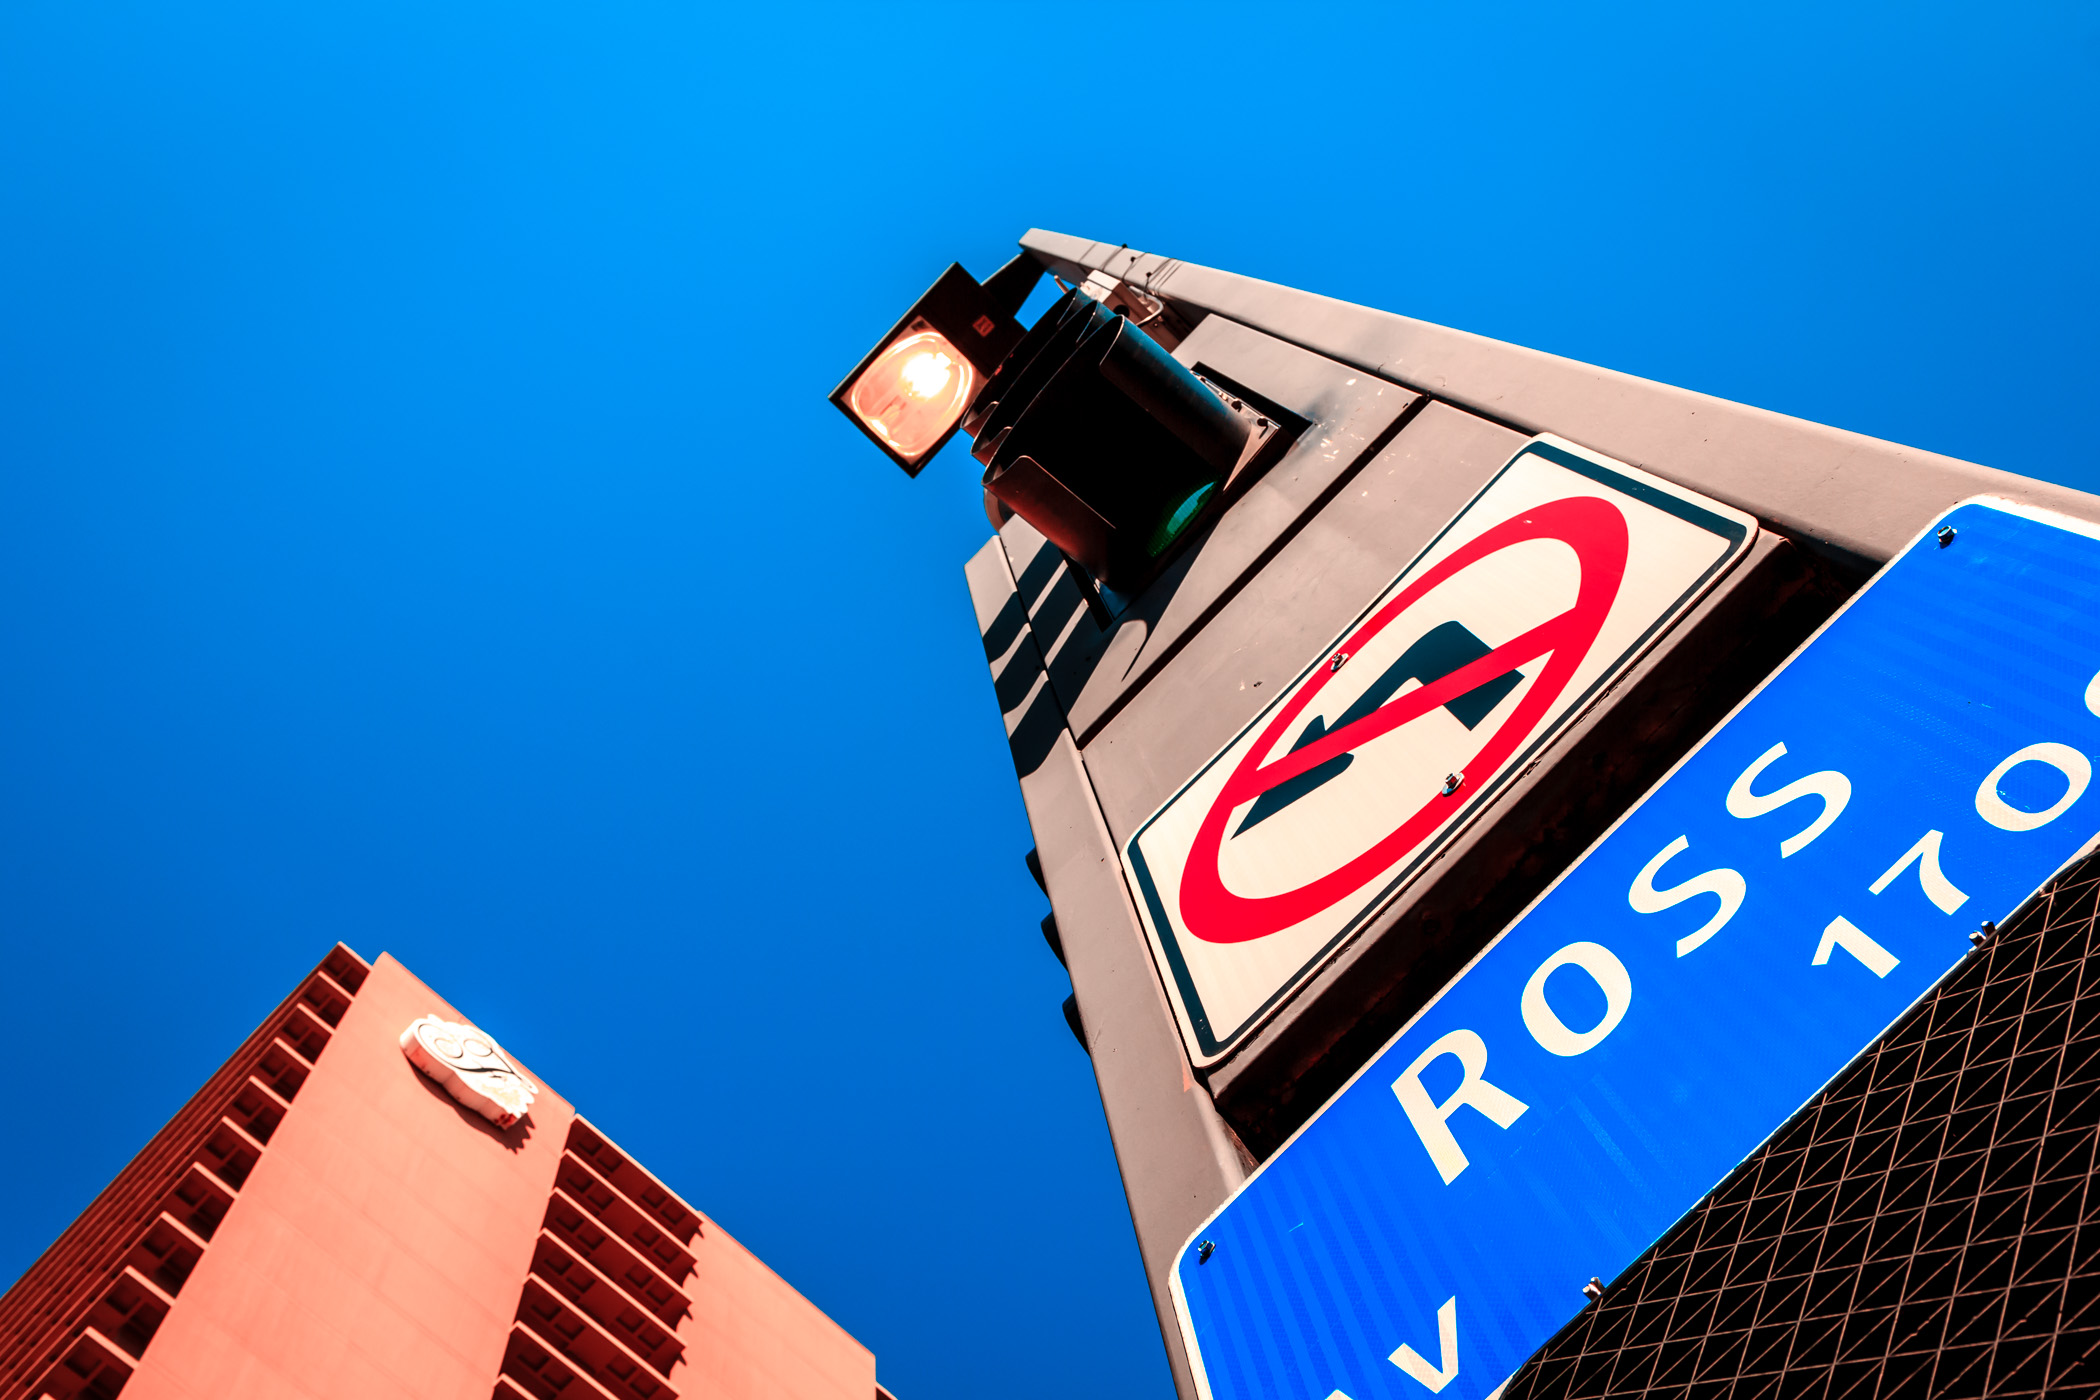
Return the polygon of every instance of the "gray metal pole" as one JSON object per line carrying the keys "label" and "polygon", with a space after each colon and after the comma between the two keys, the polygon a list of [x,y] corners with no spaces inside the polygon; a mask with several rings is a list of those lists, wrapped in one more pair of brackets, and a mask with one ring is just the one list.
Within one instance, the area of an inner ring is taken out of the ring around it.
{"label": "gray metal pole", "polygon": [[[1163,576],[1106,625],[1064,560],[1024,520],[1010,520],[965,569],[1137,1234],[1180,1395],[1197,1400],[1167,1292],[1169,1268],[1189,1233],[1450,975],[1870,573],[1943,508],[1983,493],[2100,521],[2100,499],[2072,490],[1324,297],[1120,247],[1034,230],[1021,243],[1067,282],[1140,288],[1185,335],[1174,353],[1199,373],[1293,425],[1295,443]],[[1225,1058],[1198,1066],[1188,1054],[1123,873],[1120,851],[1137,827],[1308,663],[1532,434],[1549,432],[1750,513],[1761,532],[1728,579],[1555,741],[1424,874]]]}

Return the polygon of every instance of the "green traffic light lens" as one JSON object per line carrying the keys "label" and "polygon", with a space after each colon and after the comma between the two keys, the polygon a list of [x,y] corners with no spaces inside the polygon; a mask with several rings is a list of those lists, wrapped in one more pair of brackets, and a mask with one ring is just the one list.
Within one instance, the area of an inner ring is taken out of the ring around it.
{"label": "green traffic light lens", "polygon": [[1147,544],[1148,557],[1157,557],[1168,548],[1201,511],[1218,488],[1216,482],[1206,482],[1171,511],[1152,535]]}

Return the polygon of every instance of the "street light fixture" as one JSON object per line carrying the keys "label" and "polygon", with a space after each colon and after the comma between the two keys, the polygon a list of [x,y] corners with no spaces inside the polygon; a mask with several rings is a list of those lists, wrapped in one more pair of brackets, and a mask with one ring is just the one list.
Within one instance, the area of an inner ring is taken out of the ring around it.
{"label": "street light fixture", "polygon": [[952,264],[830,395],[831,401],[893,461],[913,477],[952,435],[976,393],[1024,335],[1015,315],[1040,277],[1041,266],[1023,252],[982,285],[958,263]]}
{"label": "street light fixture", "polygon": [[976,391],[979,376],[964,354],[922,318],[915,318],[901,336],[882,349],[867,370],[854,379],[846,397],[846,406],[862,427],[913,471],[950,435]]}

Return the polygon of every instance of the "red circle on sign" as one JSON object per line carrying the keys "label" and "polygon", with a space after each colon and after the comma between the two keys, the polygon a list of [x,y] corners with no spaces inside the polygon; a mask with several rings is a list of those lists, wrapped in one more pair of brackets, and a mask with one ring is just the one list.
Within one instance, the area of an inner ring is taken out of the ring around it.
{"label": "red circle on sign", "polygon": [[1248,898],[1226,889],[1218,866],[1228,823],[1235,809],[1277,786],[1396,729],[1547,652],[1551,659],[1510,715],[1493,732],[1468,766],[1484,777],[1498,770],[1567,688],[1601,630],[1623,581],[1629,539],[1624,516],[1611,503],[1593,496],[1553,501],[1492,528],[1455,551],[1377,611],[1336,649],[1353,655],[1422,596],[1463,571],[1505,550],[1535,540],[1559,540],[1576,551],[1580,574],[1576,600],[1568,609],[1455,671],[1388,702],[1372,713],[1266,765],[1261,762],[1339,670],[1324,666],[1286,703],[1227,780],[1200,825],[1182,874],[1178,903],[1183,923],[1193,936],[1214,944],[1252,941],[1293,926],[1350,896],[1382,874],[1456,812],[1447,796],[1436,791],[1385,838],[1339,868],[1290,891]]}

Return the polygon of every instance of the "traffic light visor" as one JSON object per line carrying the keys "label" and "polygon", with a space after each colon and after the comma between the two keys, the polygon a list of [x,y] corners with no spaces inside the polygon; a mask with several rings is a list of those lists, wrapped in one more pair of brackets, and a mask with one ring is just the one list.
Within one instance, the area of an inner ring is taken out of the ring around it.
{"label": "traffic light visor", "polygon": [[915,320],[872,360],[847,391],[846,406],[871,436],[914,465],[942,444],[974,397],[980,380],[973,364],[945,337],[921,319]]}

